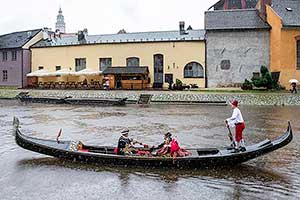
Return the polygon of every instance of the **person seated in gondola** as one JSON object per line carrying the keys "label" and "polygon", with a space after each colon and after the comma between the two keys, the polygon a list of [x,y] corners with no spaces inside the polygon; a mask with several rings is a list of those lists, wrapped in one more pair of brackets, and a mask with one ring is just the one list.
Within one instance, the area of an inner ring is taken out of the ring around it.
{"label": "person seated in gondola", "polygon": [[129,133],[129,130],[127,129],[125,129],[121,131],[121,135],[118,141],[117,152],[118,155],[129,155],[133,154],[138,153],[138,148],[137,150],[134,146],[134,144],[139,143],[141,145],[143,145],[143,143],[139,142],[128,137]]}
{"label": "person seated in gondola", "polygon": [[172,139],[172,134],[169,132],[168,132],[164,134],[164,141],[160,144],[157,146],[152,146],[150,150],[152,153],[152,155],[159,155],[159,154],[161,155],[166,154],[170,152],[170,143]]}
{"label": "person seated in gondola", "polygon": [[164,145],[158,150],[156,155],[162,156],[165,155],[169,155],[173,157],[174,158],[179,157],[183,157],[191,155],[191,153],[190,153],[184,149],[179,147],[178,141],[176,137],[173,137],[172,139],[172,134],[169,132],[168,131],[165,135],[165,142],[158,146]]}
{"label": "person seated in gondola", "polygon": [[164,141],[160,144],[157,146],[153,146],[151,149],[155,150],[153,149],[159,149],[163,147],[166,143],[166,142],[170,142],[172,139],[172,134],[169,132],[168,132],[164,134]]}
{"label": "person seated in gondola", "polygon": [[174,137],[171,142],[171,145],[170,154],[173,158],[174,160],[177,157],[182,157],[189,156],[192,154],[183,148],[180,148],[179,143],[178,145],[178,141],[176,137]]}
{"label": "person seated in gondola", "polygon": [[80,140],[77,146],[77,150],[83,152],[89,152],[89,150],[84,148],[84,146],[82,142]]}
{"label": "person seated in gondola", "polygon": [[[158,145],[162,147],[160,148],[159,148],[155,154],[155,155],[160,156],[170,156],[171,144],[171,140],[173,140],[169,137],[166,137],[164,143],[163,143],[160,145]],[[161,146],[162,145],[164,146]]]}

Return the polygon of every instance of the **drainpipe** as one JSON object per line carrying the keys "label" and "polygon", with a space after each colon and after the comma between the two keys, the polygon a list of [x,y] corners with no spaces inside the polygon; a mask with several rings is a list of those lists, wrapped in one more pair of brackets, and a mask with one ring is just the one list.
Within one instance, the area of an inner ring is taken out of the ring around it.
{"label": "drainpipe", "polygon": [[207,78],[207,32],[205,32],[204,42],[205,44],[205,65],[204,72],[205,84],[205,88],[209,87],[208,86],[208,85],[207,81],[208,83]]}
{"label": "drainpipe", "polygon": [[241,0],[242,9],[246,9],[246,0]]}
{"label": "drainpipe", "polygon": [[225,0],[224,3],[223,8],[224,10],[228,10],[228,0]]}
{"label": "drainpipe", "polygon": [[21,81],[22,79],[21,87],[23,88],[24,85],[23,84],[24,79],[23,75],[24,71],[23,73],[24,64],[23,61],[24,63],[23,54],[23,49],[21,49],[22,54],[21,55],[21,78],[22,76]]}

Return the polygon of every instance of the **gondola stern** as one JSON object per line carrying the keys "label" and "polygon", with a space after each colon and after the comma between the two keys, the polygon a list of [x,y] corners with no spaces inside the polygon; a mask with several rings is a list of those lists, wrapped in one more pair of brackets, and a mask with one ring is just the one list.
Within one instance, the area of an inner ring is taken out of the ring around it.
{"label": "gondola stern", "polygon": [[287,131],[289,134],[289,142],[292,141],[293,137],[293,133],[291,123],[292,122],[288,121],[288,126]]}
{"label": "gondola stern", "polygon": [[292,128],[291,123],[292,122],[288,121],[288,125],[287,132],[291,132],[292,135]]}
{"label": "gondola stern", "polygon": [[13,122],[13,136],[16,136],[16,133],[19,127],[20,121],[19,123],[19,119],[15,116],[14,115]]}

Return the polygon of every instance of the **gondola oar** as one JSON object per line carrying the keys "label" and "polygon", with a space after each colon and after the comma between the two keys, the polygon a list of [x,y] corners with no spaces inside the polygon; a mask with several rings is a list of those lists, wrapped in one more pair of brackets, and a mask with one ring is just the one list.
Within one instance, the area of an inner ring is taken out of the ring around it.
{"label": "gondola oar", "polygon": [[56,138],[56,142],[59,143],[59,138],[61,135],[62,131],[61,127]]}
{"label": "gondola oar", "polygon": [[228,130],[228,136],[231,142],[231,146],[234,147],[236,147],[236,144],[233,137],[232,133],[228,124],[228,121],[226,121],[226,126]]}

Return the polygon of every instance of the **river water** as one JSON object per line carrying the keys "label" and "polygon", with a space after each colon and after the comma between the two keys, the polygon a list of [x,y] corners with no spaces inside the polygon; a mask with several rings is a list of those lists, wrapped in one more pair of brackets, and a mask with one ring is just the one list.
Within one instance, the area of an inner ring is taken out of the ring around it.
{"label": "river water", "polygon": [[126,127],[130,130],[130,136],[152,145],[162,142],[164,132],[171,131],[178,139],[181,147],[218,147],[228,145],[227,131],[223,124],[223,120],[231,115],[231,110],[230,106],[172,105],[155,105],[147,106],[129,105],[125,107],[101,107],[31,104],[22,104],[16,101],[0,100],[0,138],[1,142],[0,151],[0,199],[44,200],[65,199],[196,199],[299,199],[300,193],[300,156],[299,152],[300,138],[300,107],[246,106],[240,106],[247,126],[244,135],[247,143],[251,144],[268,138],[272,139],[283,133],[287,127],[287,120],[291,121],[294,133],[294,140],[287,146],[277,151],[235,167],[220,169],[207,169],[189,170],[147,169],[136,167],[116,167],[82,164],[61,160],[25,150],[17,146],[11,133],[13,116],[17,116],[21,123],[21,132],[36,137],[51,139],[55,138],[59,129],[63,129],[62,139],[80,140],[87,144],[108,145],[116,145],[120,130]]}

